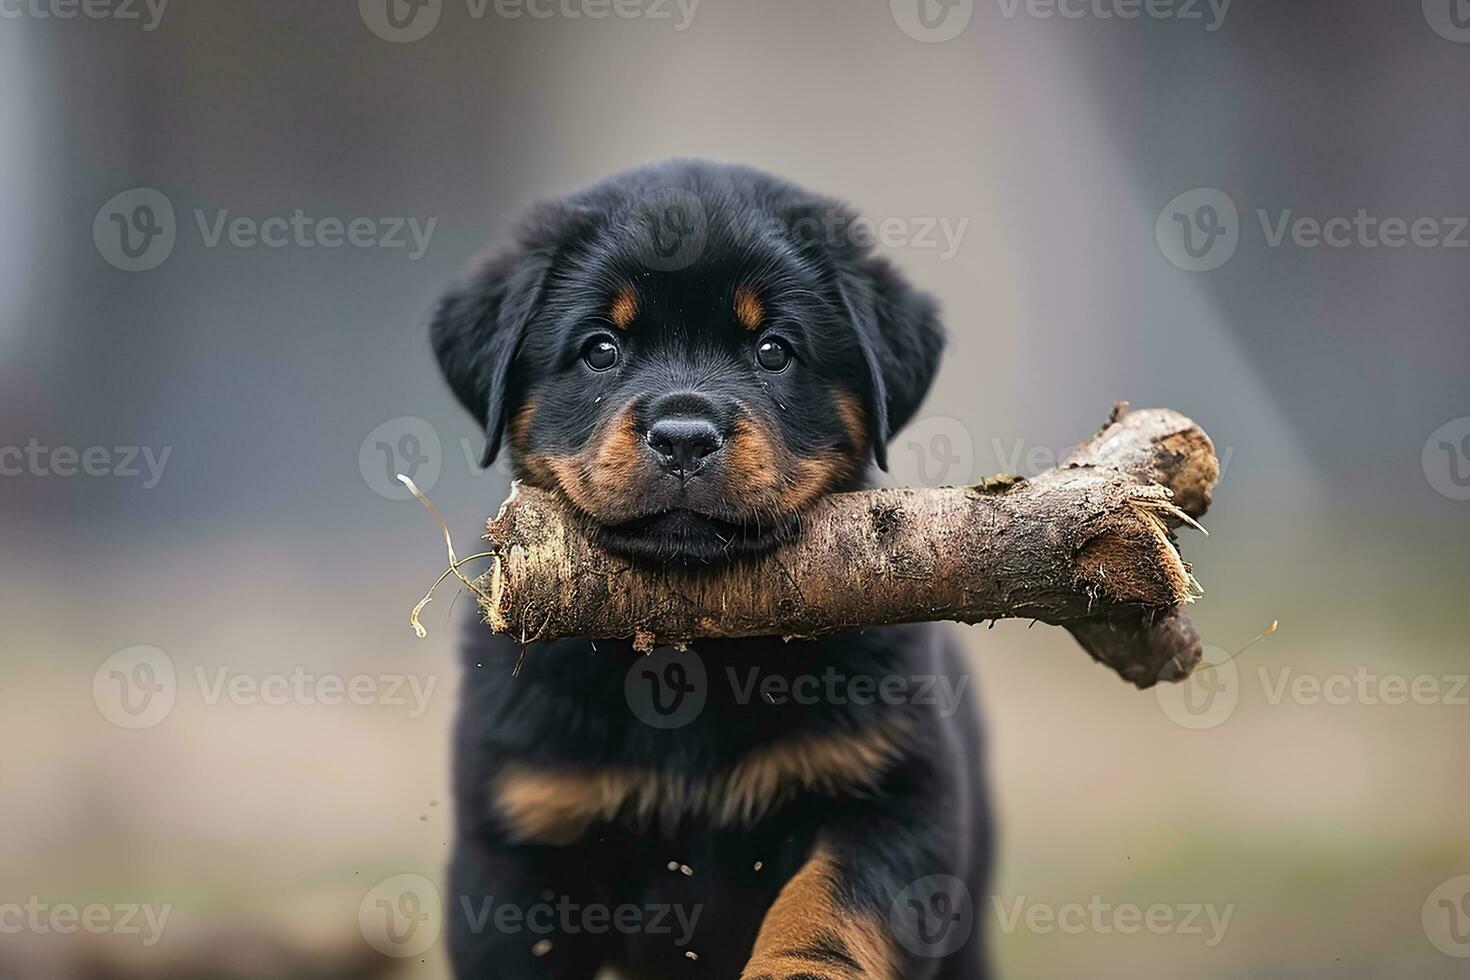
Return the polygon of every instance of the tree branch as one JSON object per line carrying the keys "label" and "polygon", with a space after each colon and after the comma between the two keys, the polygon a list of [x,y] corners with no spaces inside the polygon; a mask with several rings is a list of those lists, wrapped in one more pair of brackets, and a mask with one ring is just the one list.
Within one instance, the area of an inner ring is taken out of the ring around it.
{"label": "tree branch", "polygon": [[1139,687],[1186,677],[1200,659],[1200,640],[1182,608],[1199,593],[1189,565],[1180,558],[1171,532],[1205,513],[1219,469],[1213,445],[1202,429],[1180,414],[1166,409],[1131,411],[1121,402],[1103,428],[1056,467],[1030,479],[1000,475],[966,487],[880,489],[827,496],[803,514],[801,536],[764,554],[711,567],[643,566],[611,555],[587,540],[555,494],[518,484],[486,532],[498,560],[475,585],[490,628],[529,642],[568,636],[633,637],[639,649],[706,638],[777,634],[792,638],[894,623],[943,620],[971,623],[1018,616],[1067,627],[1090,654]]}

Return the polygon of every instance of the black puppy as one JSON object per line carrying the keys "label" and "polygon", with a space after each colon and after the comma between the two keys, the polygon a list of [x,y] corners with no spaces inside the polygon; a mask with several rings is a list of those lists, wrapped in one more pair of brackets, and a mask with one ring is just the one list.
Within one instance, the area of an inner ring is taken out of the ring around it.
{"label": "black puppy", "polygon": [[[991,849],[977,713],[964,693],[963,663],[940,626],[890,627],[788,644],[779,638],[700,642],[691,651],[642,657],[625,641],[569,640],[533,645],[513,679],[522,646],[475,623],[468,631],[455,748],[456,837],[447,902],[452,963],[461,978],[592,978],[601,966],[638,978],[981,978],[987,971],[976,902],[985,894]],[[885,440],[910,418],[932,381],[943,343],[934,303],[869,252],[856,217],[843,206],[751,169],[680,160],[623,173],[530,214],[515,251],[487,263],[440,304],[431,339],[452,390],[485,427],[492,461],[505,434],[519,478],[560,493],[594,536],[631,562],[733,563],[794,533],[803,509],[822,494],[862,487],[870,460],[885,465]]]}

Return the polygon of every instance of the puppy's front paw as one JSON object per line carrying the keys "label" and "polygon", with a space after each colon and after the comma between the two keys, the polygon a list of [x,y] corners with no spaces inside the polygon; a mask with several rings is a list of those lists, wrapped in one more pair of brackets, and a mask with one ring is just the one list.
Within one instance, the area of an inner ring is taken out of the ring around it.
{"label": "puppy's front paw", "polygon": [[898,980],[892,944],[879,923],[838,903],[835,897],[838,868],[830,854],[820,847],[800,870],[785,886],[763,921],[752,955],[742,972],[741,980]]}

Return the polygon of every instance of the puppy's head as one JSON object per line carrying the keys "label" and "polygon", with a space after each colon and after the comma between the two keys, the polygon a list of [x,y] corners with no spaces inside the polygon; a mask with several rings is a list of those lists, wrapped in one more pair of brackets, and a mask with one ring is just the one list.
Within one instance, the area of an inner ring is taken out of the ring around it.
{"label": "puppy's head", "polygon": [[911,415],[930,384],[943,343],[934,304],[850,234],[855,216],[840,205],[753,170],[705,163],[675,161],[620,174],[562,201],[538,206],[521,228],[517,248],[484,264],[440,303],[431,327],[432,340],[447,380],[462,403],[486,427],[486,465],[507,441],[520,479],[561,493],[604,545],[637,559],[708,561],[765,549],[793,530],[803,509],[822,494],[861,485],[869,459],[885,465],[885,442]]}

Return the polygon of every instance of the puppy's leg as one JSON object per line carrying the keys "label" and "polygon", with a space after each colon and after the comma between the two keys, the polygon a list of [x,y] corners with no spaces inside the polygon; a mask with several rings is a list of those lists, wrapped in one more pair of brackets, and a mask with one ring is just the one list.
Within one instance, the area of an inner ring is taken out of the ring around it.
{"label": "puppy's leg", "polygon": [[953,833],[909,816],[897,819],[891,814],[867,822],[857,815],[846,815],[841,824],[824,829],[804,866],[787,882],[766,915],[740,980],[936,980],[950,977],[983,980],[987,973],[973,877],[969,883],[945,873],[945,869],[964,871],[972,844]]}
{"label": "puppy's leg", "polygon": [[503,849],[475,839],[461,839],[456,845],[450,873],[450,893],[445,896],[449,952],[455,978],[468,980],[592,980],[603,958],[584,935],[563,935],[559,929],[558,901],[568,901],[560,876],[551,871],[537,849]]}
{"label": "puppy's leg", "polygon": [[886,923],[858,901],[845,877],[844,856],[839,857],[828,840],[821,839],[804,865],[785,885],[764,918],[750,958],[740,975],[742,980],[900,980],[897,946]]}

